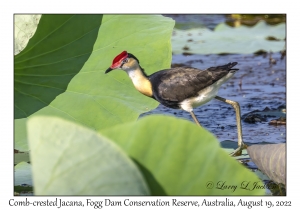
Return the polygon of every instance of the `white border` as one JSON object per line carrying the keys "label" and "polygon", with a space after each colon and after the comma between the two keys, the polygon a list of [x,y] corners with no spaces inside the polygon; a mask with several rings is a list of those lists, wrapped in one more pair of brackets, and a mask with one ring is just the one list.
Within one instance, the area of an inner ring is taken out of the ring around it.
{"label": "white border", "polygon": [[[87,0],[83,2],[54,0],[48,2],[27,0],[28,1],[12,1],[3,3],[1,7],[1,33],[0,37],[1,55],[1,69],[0,84],[1,110],[0,114],[1,118],[1,151],[0,158],[1,162],[0,195],[0,207],[7,207],[9,199],[24,200],[26,197],[14,197],[13,194],[13,89],[13,13],[20,13],[113,13],[117,14],[122,13],[174,14],[195,13],[209,14],[250,13],[287,13],[287,101],[287,136],[288,164],[287,178],[288,188],[286,197],[262,197],[265,200],[269,200],[274,202],[280,200],[285,201],[290,199],[294,210],[297,205],[299,208],[299,180],[297,179],[299,172],[298,159],[299,155],[298,148],[299,140],[297,129],[299,130],[298,121],[300,100],[298,99],[299,93],[299,83],[300,71],[298,62],[299,58],[299,34],[298,30],[300,17],[296,1],[254,0],[250,1],[217,1],[213,0],[207,1],[193,1],[189,0],[179,1],[163,1],[159,0],[143,1],[134,1],[130,0],[124,1],[115,0],[107,1],[91,1]],[[191,197],[177,197],[181,200],[202,200],[206,198],[211,200],[216,199],[224,201],[225,197]],[[78,200],[86,201],[87,197],[63,197],[63,199]],[[259,200],[261,197],[241,197],[244,200]],[[47,197],[29,197],[30,200],[45,200]],[[130,197],[131,199],[142,200],[148,199],[147,197]],[[229,199],[237,203],[240,197],[229,197]],[[110,199],[119,200],[123,200],[125,197],[113,197]],[[176,197],[162,197],[161,199],[171,200]],[[110,197],[94,197],[98,199],[104,199]],[[174,209],[174,207],[162,207],[165,209]],[[67,209],[77,209],[72,206]],[[109,208],[112,209],[120,209],[120,207]],[[155,199],[155,197],[150,197],[149,199]],[[21,207],[10,207],[16,209]],[[231,207],[222,207],[228,209]],[[53,199],[56,197],[48,197]]]}

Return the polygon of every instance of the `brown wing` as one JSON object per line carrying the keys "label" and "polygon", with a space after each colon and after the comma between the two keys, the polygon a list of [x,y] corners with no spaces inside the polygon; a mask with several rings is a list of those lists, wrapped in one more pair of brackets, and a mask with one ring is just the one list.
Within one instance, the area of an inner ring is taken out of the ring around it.
{"label": "brown wing", "polygon": [[238,63],[230,63],[224,66],[212,67],[204,71],[194,68],[186,68],[182,67],[170,69],[165,70],[154,73],[149,78],[152,84],[154,94],[154,98],[164,105],[173,108],[179,108],[177,104],[188,98],[196,96],[199,91],[211,85],[228,74],[232,67]]}

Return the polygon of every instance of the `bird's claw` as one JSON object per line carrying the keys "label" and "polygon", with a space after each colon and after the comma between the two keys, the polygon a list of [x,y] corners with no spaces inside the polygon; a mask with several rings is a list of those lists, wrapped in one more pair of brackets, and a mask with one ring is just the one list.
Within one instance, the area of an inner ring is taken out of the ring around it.
{"label": "bird's claw", "polygon": [[242,145],[238,146],[238,148],[231,153],[230,152],[230,156],[236,157],[234,156],[240,156],[242,154],[242,150],[247,148],[248,146],[246,144],[242,143]]}

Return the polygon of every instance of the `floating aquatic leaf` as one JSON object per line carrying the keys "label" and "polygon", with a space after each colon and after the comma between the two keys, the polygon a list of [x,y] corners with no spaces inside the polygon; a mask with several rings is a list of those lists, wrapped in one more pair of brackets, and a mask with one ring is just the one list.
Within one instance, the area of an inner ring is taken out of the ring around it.
{"label": "floating aquatic leaf", "polygon": [[14,153],[14,164],[19,164],[21,162],[30,162],[29,152],[21,152],[19,153]]}
{"label": "floating aquatic leaf", "polygon": [[14,169],[14,186],[21,185],[28,185],[32,186],[32,177],[31,164],[29,164],[25,162],[21,162],[15,166]]}
{"label": "floating aquatic leaf", "polygon": [[[268,25],[262,21],[252,27],[246,26],[241,26],[233,28],[223,23],[219,24],[213,31],[207,28],[197,28],[185,30],[174,29],[172,40],[173,53],[176,54],[188,53],[193,54],[215,54],[228,53],[249,54],[260,50],[278,52],[284,49],[285,45],[285,40],[286,35],[285,30],[285,22],[274,26]],[[271,41],[266,38],[271,36],[279,40],[277,41]]]}

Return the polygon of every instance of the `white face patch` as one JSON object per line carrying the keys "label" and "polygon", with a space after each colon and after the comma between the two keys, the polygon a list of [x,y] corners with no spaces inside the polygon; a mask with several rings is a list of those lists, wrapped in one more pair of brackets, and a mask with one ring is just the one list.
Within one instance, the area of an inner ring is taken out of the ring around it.
{"label": "white face patch", "polygon": [[130,70],[125,70],[129,77],[133,80],[135,77],[137,73],[135,69],[128,69]]}

